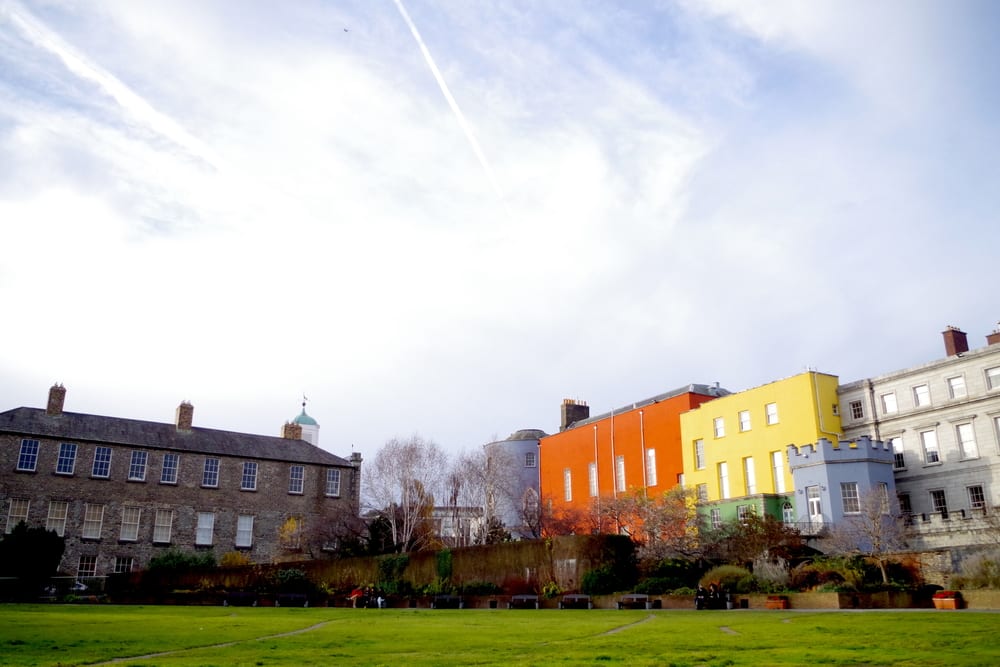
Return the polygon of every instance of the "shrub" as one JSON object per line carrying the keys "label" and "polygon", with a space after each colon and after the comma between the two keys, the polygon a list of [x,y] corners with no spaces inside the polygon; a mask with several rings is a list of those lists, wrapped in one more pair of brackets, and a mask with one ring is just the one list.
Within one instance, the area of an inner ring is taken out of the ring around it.
{"label": "shrub", "polygon": [[485,595],[493,595],[502,593],[502,589],[492,582],[478,581],[463,584],[460,588],[461,594],[470,596]]}
{"label": "shrub", "polygon": [[696,590],[692,588],[688,587],[683,587],[672,590],[670,594],[677,596],[693,596],[696,594]]}
{"label": "shrub", "polygon": [[952,578],[952,584],[958,588],[969,589],[1000,589],[1000,549],[975,555],[965,560],[962,564],[960,573]]}
{"label": "shrub", "polygon": [[627,576],[611,565],[605,565],[589,571],[582,576],[581,589],[583,593],[592,595],[611,593],[630,589],[632,583]]}
{"label": "shrub", "polygon": [[634,592],[638,593],[653,594],[653,595],[666,593],[677,588],[675,579],[671,577],[658,577],[654,578],[649,578],[639,582],[634,588]]}
{"label": "shrub", "polygon": [[437,573],[440,579],[445,580],[449,579],[451,577],[453,569],[453,562],[451,550],[443,549],[437,553],[436,558]]}
{"label": "shrub", "polygon": [[563,592],[560,586],[554,581],[550,581],[542,587],[541,593],[546,599],[551,599],[559,595]]}
{"label": "shrub", "polygon": [[231,551],[223,554],[218,564],[222,567],[234,567],[250,565],[252,561],[247,553],[236,551]]}
{"label": "shrub", "polygon": [[745,568],[733,565],[720,565],[709,570],[700,579],[699,584],[707,588],[710,584],[715,583],[725,590],[740,592],[749,592],[745,589],[749,586],[748,581],[753,581],[753,575]]}
{"label": "shrub", "polygon": [[215,567],[216,563],[214,553],[210,551],[201,554],[183,552],[175,549],[171,549],[151,559],[148,567],[148,571],[177,572],[191,569]]}

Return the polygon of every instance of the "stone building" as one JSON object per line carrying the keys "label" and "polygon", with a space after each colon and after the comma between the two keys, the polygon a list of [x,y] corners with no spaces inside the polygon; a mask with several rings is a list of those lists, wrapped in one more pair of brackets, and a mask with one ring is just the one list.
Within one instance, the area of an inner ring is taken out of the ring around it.
{"label": "stone building", "polygon": [[7,533],[20,521],[46,527],[65,537],[66,548],[59,571],[80,577],[98,576],[145,567],[151,558],[172,548],[190,552],[213,551],[217,558],[228,552],[241,552],[260,563],[302,558],[315,549],[310,536],[323,534],[324,523],[358,507],[361,458],[356,452],[347,461],[303,440],[300,424],[286,423],[279,438],[194,427],[192,404],[181,402],[173,424],[67,412],[63,410],[66,390],[58,384],[50,389],[47,409],[22,407],[0,413],[0,518]]}
{"label": "stone building", "polygon": [[1000,329],[986,336],[986,347],[970,350],[966,333],[950,326],[943,333],[946,357],[924,364],[845,384],[838,389],[845,440],[854,440],[864,436],[886,442],[893,451],[893,470],[901,511],[910,518],[912,547],[925,549],[982,543],[995,540],[996,527],[985,515],[1000,504]]}
{"label": "stone building", "polygon": [[538,537],[538,518],[533,518],[537,513],[540,500],[539,473],[539,454],[540,440],[548,435],[540,429],[521,429],[511,434],[508,438],[485,445],[490,471],[488,502],[492,504],[489,514],[498,518],[516,539],[526,539]]}

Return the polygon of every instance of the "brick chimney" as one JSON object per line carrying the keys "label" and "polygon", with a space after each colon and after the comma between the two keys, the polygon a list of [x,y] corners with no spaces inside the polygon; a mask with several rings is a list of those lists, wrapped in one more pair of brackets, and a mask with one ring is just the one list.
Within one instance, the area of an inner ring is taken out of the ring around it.
{"label": "brick chimney", "polygon": [[944,338],[945,347],[947,356],[952,356],[965,353],[969,350],[967,339],[967,334],[956,327],[949,325],[942,334]]}
{"label": "brick chimney", "polygon": [[987,341],[987,345],[994,345],[1000,343],[1000,322],[998,322],[997,326],[992,333],[987,335],[986,339]]}
{"label": "brick chimney", "polygon": [[175,422],[177,431],[192,431],[193,415],[193,405],[187,401],[183,401],[178,407],[176,411],[176,417]]}
{"label": "brick chimney", "polygon": [[569,426],[575,422],[589,418],[590,414],[589,406],[585,402],[572,399],[564,399],[561,406],[560,432],[566,430]]}
{"label": "brick chimney", "polygon": [[52,416],[57,416],[63,413],[64,402],[66,390],[61,384],[57,383],[52,386],[49,392],[46,413]]}
{"label": "brick chimney", "polygon": [[302,427],[300,424],[292,422],[285,422],[282,428],[281,435],[282,439],[301,440],[302,438]]}

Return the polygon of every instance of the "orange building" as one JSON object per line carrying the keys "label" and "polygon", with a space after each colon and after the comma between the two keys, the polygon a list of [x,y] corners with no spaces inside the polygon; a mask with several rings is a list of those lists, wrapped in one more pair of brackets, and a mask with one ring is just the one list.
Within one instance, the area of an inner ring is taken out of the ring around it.
{"label": "orange building", "polygon": [[679,415],[717,397],[727,395],[728,391],[717,386],[693,384],[590,418],[588,405],[568,398],[562,402],[560,432],[540,439],[540,489],[545,512],[576,532],[601,532],[604,528],[597,518],[601,498],[612,498],[636,489],[644,489],[649,493],[661,494],[677,485],[683,472],[683,462]]}

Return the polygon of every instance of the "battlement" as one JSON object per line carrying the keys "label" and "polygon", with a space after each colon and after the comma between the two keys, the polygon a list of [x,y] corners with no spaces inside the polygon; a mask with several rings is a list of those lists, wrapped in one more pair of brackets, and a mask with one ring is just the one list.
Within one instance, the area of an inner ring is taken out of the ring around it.
{"label": "battlement", "polygon": [[841,463],[866,461],[883,462],[891,465],[894,458],[892,448],[889,443],[877,440],[873,440],[868,436],[862,436],[855,440],[832,442],[825,438],[821,438],[814,444],[807,444],[800,447],[795,445],[788,445],[787,451],[791,469],[801,466],[828,463]]}

